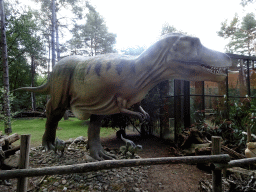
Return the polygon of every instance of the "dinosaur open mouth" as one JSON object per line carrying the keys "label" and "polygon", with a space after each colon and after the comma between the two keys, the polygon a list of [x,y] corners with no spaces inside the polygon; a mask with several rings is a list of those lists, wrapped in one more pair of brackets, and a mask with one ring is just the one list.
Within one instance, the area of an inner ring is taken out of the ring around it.
{"label": "dinosaur open mouth", "polygon": [[202,66],[207,71],[213,74],[224,74],[222,75],[226,74],[226,72],[227,68],[225,67],[216,67],[210,66],[203,64],[201,64],[201,68]]}
{"label": "dinosaur open mouth", "polygon": [[174,60],[174,61],[182,63],[188,65],[195,65],[200,66],[208,72],[214,74],[226,75],[227,73],[226,74],[227,68],[225,67],[216,67],[210,66],[205,64],[200,61],[186,61],[178,60]]}

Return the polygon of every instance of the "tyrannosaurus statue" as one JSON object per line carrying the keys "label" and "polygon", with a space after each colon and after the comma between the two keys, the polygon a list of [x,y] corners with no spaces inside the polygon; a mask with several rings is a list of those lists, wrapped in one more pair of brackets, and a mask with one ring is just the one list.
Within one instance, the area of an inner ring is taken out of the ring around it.
{"label": "tyrannosaurus statue", "polygon": [[126,113],[135,115],[142,119],[147,118],[147,113],[138,105],[138,112],[128,110],[132,105],[141,101],[150,89],[162,81],[169,79],[177,79],[199,81],[222,81],[226,76],[226,68],[231,65],[231,60],[226,54],[211,50],[203,46],[198,38],[187,36],[180,34],[170,34],[163,37],[140,55],[136,57],[113,54],[101,55],[93,57],[73,56],[67,57],[61,60],[53,69],[52,73],[48,82],[42,86],[33,88],[31,87],[19,88],[22,90],[47,94],[52,95],[46,106],[47,118],[45,132],[43,136],[43,145],[47,150],[54,149],[54,143],[56,135],[56,129],[59,121],[63,116],[66,109],[70,108],[77,118],[83,120],[90,118],[90,124],[88,130],[88,144],[91,156],[97,160],[108,159],[112,159],[104,151],[100,142],[100,128],[103,115],[108,115],[118,113]]}

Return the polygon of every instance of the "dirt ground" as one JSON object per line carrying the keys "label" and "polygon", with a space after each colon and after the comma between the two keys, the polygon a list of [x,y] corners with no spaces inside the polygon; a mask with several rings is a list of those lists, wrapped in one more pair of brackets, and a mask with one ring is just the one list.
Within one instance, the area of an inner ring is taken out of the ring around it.
{"label": "dirt ground", "polygon": [[[144,190],[152,191],[171,192],[199,192],[199,181],[205,179],[211,178],[211,174],[208,173],[199,169],[198,169],[196,165],[180,164],[171,164],[169,165],[156,165],[150,166],[149,173],[149,177],[151,182],[146,184]],[[137,133],[137,135],[131,132],[127,134],[127,138],[133,140],[137,144],[143,145],[143,150],[137,154],[143,158],[171,157],[177,156],[172,148],[173,144],[167,143],[167,142],[155,137],[141,138]],[[106,147],[110,149],[114,148],[118,148],[123,145],[123,141],[121,139],[117,139],[114,135],[107,138],[102,139],[102,144]]]}

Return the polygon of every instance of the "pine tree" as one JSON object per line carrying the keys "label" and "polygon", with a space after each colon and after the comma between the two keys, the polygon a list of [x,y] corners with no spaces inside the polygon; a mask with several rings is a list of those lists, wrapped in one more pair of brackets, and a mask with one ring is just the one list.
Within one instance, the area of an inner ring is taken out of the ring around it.
{"label": "pine tree", "polygon": [[226,50],[227,52],[240,54],[247,55],[254,55],[254,45],[255,47],[254,42],[256,30],[256,22],[254,13],[249,13],[244,17],[240,23],[238,16],[236,14],[230,23],[228,24],[227,20],[223,21],[221,25],[221,29],[217,33],[219,36],[229,40],[229,42],[226,46]]}
{"label": "pine tree", "polygon": [[104,20],[100,15],[95,9],[95,8],[88,3],[86,5],[89,10],[89,12],[86,16],[86,23],[81,25],[75,25],[75,26],[72,30],[73,37],[70,41],[70,44],[73,50],[71,50],[77,54],[87,54],[90,56],[94,56],[100,54],[115,52],[115,51],[113,47],[116,41],[116,35],[112,33],[109,33]]}

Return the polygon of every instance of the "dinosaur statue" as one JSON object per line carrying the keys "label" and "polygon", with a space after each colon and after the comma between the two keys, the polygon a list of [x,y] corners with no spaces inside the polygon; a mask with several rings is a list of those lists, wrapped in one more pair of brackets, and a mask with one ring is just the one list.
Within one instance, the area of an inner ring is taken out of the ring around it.
{"label": "dinosaur statue", "polygon": [[131,154],[131,158],[134,158],[134,154],[137,153],[137,152],[142,150],[142,146],[141,145],[137,145],[132,141],[128,139],[123,138],[122,134],[121,133],[121,138],[126,144],[126,146],[122,146],[120,147],[120,151],[125,155],[127,155],[127,152],[130,152]]}
{"label": "dinosaur statue", "polygon": [[65,141],[61,140],[60,139],[56,137],[54,145],[54,150],[56,155],[58,150],[59,151],[61,152],[61,158],[63,156],[66,144]]}
{"label": "dinosaur statue", "polygon": [[117,113],[123,113],[135,115],[142,119],[146,119],[147,115],[140,105],[138,105],[138,111],[134,111],[128,110],[131,106],[141,101],[150,89],[162,81],[169,79],[177,79],[199,81],[220,81],[225,79],[227,67],[231,66],[231,60],[226,54],[208,49],[202,45],[198,38],[175,33],[164,36],[141,54],[137,57],[114,54],[99,55],[94,57],[70,56],[62,59],[54,67],[49,80],[46,84],[38,87],[28,87],[17,89],[20,90],[52,95],[46,106],[46,114],[47,118],[45,132],[43,136],[42,143],[46,150],[54,149],[54,143],[56,135],[56,129],[59,121],[63,116],[66,109],[70,108],[76,117],[81,120],[91,119],[88,130],[88,145],[91,156],[97,160],[112,159],[105,152],[100,142],[100,131],[101,121],[104,116]]}

